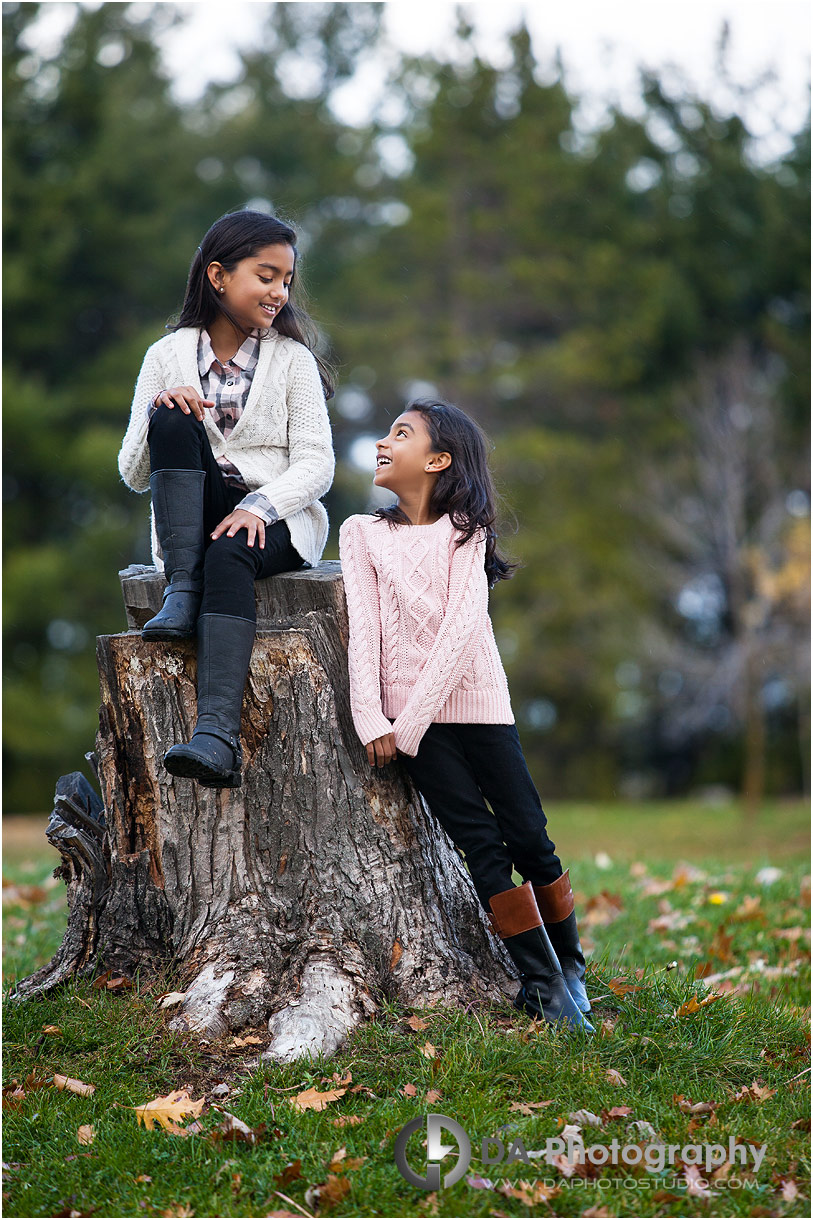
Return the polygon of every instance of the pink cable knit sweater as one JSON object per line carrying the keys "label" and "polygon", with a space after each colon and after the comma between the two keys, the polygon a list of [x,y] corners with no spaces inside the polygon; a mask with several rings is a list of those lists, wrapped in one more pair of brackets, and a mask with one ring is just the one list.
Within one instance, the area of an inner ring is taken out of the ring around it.
{"label": "pink cable knit sweater", "polygon": [[364,744],[393,731],[397,749],[412,757],[431,722],[514,724],[507,682],[488,613],[488,585],[484,566],[485,536],[482,530],[461,547],[454,545],[458,533],[447,514],[431,525],[391,525],[384,519],[366,515],[352,515],[340,526],[339,545],[349,619],[349,667],[351,708],[356,731]]}

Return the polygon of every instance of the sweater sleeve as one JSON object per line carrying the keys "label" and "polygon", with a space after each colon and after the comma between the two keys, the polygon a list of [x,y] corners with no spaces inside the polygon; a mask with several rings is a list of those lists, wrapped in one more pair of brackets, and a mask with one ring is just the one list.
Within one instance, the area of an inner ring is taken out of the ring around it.
{"label": "sweater sleeve", "polygon": [[450,564],[449,595],[442,623],[405,706],[392,726],[397,750],[412,757],[417,753],[421,738],[461,678],[482,640],[488,621],[488,586],[484,563],[486,542],[485,533],[481,530],[460,547],[453,543]]}
{"label": "sweater sleeve", "polygon": [[280,518],[286,518],[318,501],[329,489],[333,479],[335,464],[330,424],[324,394],[315,359],[304,345],[298,344],[287,371],[286,402],[288,418],[287,429],[289,464],[286,470],[254,491],[262,494],[274,507]]}
{"label": "sweater sleeve", "polygon": [[351,710],[357,734],[364,745],[392,731],[392,724],[383,714],[381,697],[380,668],[381,635],[379,594],[377,574],[368,554],[364,536],[363,517],[348,517],[339,530],[339,549],[349,623],[348,662]]}
{"label": "sweater sleeve", "polygon": [[122,479],[133,491],[142,492],[149,490],[150,462],[147,434],[150,414],[148,409],[151,402],[165,387],[161,361],[154,344],[146,352],[136,384],[131,409],[130,420],[118,456],[118,466]]}

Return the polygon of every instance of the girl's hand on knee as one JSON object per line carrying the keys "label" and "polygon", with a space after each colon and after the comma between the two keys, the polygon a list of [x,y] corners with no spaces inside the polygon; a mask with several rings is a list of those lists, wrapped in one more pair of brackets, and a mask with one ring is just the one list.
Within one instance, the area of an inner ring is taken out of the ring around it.
{"label": "girl's hand on knee", "polygon": [[247,532],[247,545],[252,548],[256,537],[259,541],[259,548],[264,550],[265,540],[265,524],[262,519],[247,510],[238,508],[221,521],[212,533],[211,538],[215,540],[225,532],[228,537],[233,537],[241,529],[245,528]]}
{"label": "girl's hand on knee", "polygon": [[371,766],[383,767],[393,761],[397,754],[393,732],[381,736],[366,745],[368,760]]}
{"label": "girl's hand on knee", "polygon": [[194,415],[196,419],[202,422],[204,418],[204,408],[215,406],[214,401],[202,399],[197,391],[192,386],[182,386],[166,390],[157,396],[154,401],[156,405],[163,405],[172,410],[176,405],[184,413]]}

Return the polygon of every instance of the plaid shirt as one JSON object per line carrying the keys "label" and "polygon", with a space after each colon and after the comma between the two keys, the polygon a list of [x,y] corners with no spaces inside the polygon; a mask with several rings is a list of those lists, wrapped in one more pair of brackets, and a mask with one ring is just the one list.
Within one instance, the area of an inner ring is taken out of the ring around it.
{"label": "plaid shirt", "polygon": [[[220,362],[214,354],[208,332],[203,329],[198,342],[198,365],[203,397],[216,403],[210,410],[213,420],[225,439],[229,437],[241,416],[247,400],[259,354],[259,338],[256,332],[249,335],[230,361]],[[227,484],[247,493],[236,507],[251,512],[270,525],[279,519],[276,511],[266,497],[258,492],[249,492],[237,468],[222,455],[217,460]],[[156,408],[154,402],[150,407],[150,412]]]}

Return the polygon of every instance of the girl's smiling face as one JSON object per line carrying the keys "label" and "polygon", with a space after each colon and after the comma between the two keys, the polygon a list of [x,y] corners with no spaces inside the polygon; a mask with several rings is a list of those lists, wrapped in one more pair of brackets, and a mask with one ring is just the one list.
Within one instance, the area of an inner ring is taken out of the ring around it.
{"label": "girl's smiling face", "polygon": [[433,477],[450,464],[451,458],[447,452],[438,453],[433,450],[430,432],[420,411],[406,411],[395,420],[387,436],[376,442],[377,464],[373,481],[375,485],[385,487],[400,495],[408,491],[419,491]]}
{"label": "girl's smiling face", "polygon": [[259,249],[255,254],[240,261],[231,272],[217,262],[210,263],[206,273],[220,300],[245,330],[266,329],[272,325],[276,317],[287,301],[295,267],[294,249],[285,244],[274,244]]}

